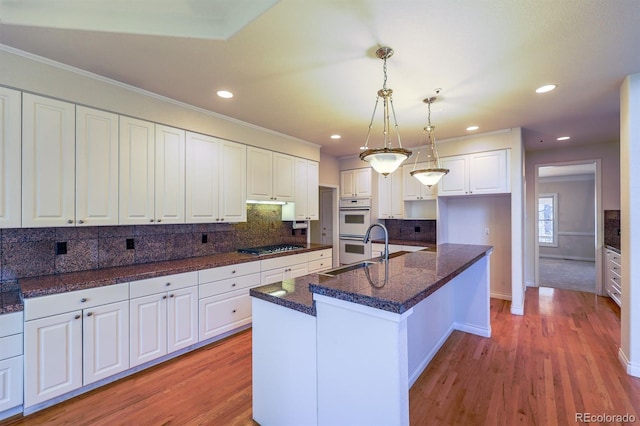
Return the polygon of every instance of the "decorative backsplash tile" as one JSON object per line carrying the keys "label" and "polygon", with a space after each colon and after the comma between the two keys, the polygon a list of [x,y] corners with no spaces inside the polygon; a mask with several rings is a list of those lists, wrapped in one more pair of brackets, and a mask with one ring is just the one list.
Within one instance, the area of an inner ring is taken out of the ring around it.
{"label": "decorative backsplash tile", "polygon": [[[0,292],[15,288],[16,279],[27,277],[79,271],[186,258],[233,251],[239,248],[281,243],[302,244],[306,243],[306,236],[299,231],[292,235],[291,222],[281,222],[281,206],[250,204],[247,208],[247,223],[228,223],[118,226],[65,228],[44,228],[0,229]],[[55,255],[57,242],[66,242],[67,253]],[[134,249],[127,249],[127,239],[134,239]],[[202,243],[204,234],[207,242]]]}
{"label": "decorative backsplash tile", "polygon": [[388,219],[384,222],[388,230],[390,239],[397,239],[415,241],[422,241],[435,244],[437,239],[436,220],[402,220]]}
{"label": "decorative backsplash tile", "polygon": [[620,250],[620,210],[604,210],[604,241],[605,245],[611,246]]}

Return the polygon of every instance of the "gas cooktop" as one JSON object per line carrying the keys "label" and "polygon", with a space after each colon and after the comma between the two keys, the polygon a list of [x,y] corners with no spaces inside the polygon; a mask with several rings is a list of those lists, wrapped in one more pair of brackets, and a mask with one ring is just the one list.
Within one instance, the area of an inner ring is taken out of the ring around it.
{"label": "gas cooktop", "polygon": [[276,245],[270,245],[257,247],[247,248],[238,249],[237,251],[240,253],[256,255],[262,255],[283,252],[301,249],[305,247],[301,245],[289,244],[278,244]]}

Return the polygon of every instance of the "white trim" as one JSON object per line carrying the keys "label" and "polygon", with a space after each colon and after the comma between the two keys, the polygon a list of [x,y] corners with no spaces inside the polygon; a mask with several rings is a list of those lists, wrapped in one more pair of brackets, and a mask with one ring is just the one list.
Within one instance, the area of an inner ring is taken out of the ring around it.
{"label": "white trim", "polygon": [[575,231],[559,231],[558,234],[560,236],[578,236],[595,237],[596,233],[588,231],[587,232]]}
{"label": "white trim", "polygon": [[[558,223],[559,219],[558,210],[558,193],[539,193],[536,199],[537,210],[536,217],[536,238],[540,247],[558,247]],[[553,214],[553,235],[551,243],[541,243],[539,240],[539,225],[540,221],[539,216],[539,204],[541,198],[552,198]]]}
{"label": "white trim", "polygon": [[454,322],[453,326],[456,330],[476,335],[490,339],[492,330],[490,326],[488,327],[481,327],[471,324],[465,324],[457,322]]}
{"label": "white trim", "polygon": [[595,258],[591,257],[571,256],[560,255],[546,254],[541,254],[540,253],[539,258],[543,258],[558,259],[567,260],[584,261],[595,262]]}
{"label": "white trim", "polygon": [[640,365],[636,363],[632,363],[629,361],[622,348],[620,347],[618,351],[618,358],[627,373],[628,374],[635,377],[640,377]]}
{"label": "white trim", "polygon": [[511,308],[511,314],[516,315],[524,315],[524,306],[517,306],[517,307],[512,305]]}
{"label": "white trim", "polygon": [[242,126],[270,134],[316,148],[320,148],[322,146],[317,144],[243,121],[183,102],[152,92],[87,71],[27,52],[0,43],[0,51],[3,51],[70,72],[124,89],[129,91],[183,108],[214,117]]}

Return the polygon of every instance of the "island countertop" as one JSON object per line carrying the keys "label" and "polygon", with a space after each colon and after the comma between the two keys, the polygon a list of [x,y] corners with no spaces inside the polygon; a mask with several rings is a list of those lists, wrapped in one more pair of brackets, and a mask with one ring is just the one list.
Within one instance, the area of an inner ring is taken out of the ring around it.
{"label": "island countertop", "polygon": [[351,302],[399,314],[403,313],[436,291],[492,250],[492,246],[457,244],[439,244],[435,251],[417,251],[390,258],[387,265],[383,262],[377,262],[367,267],[343,273],[334,277],[325,276],[320,273],[307,275],[275,284],[253,288],[250,292],[252,296],[311,315],[316,315],[313,299],[313,293]]}

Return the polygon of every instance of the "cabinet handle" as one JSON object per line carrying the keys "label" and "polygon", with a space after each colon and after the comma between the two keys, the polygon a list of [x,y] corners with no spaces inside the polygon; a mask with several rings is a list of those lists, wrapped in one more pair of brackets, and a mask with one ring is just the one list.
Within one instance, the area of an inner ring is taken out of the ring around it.
{"label": "cabinet handle", "polygon": [[161,219],[157,219],[157,222],[160,223],[161,221]]}
{"label": "cabinet handle", "polygon": [[220,221],[224,221],[224,218],[221,218]]}
{"label": "cabinet handle", "polygon": [[167,295],[165,295],[164,294],[163,299],[167,299]]}
{"label": "cabinet handle", "polygon": [[78,222],[79,224],[83,224],[85,222],[83,220],[79,220]]}
{"label": "cabinet handle", "polygon": [[87,315],[89,317],[90,317],[94,314],[92,312],[88,312]]}
{"label": "cabinet handle", "polygon": [[67,222],[69,224],[73,224],[74,221],[72,219],[68,219]]}
{"label": "cabinet handle", "polygon": [[166,286],[170,286],[171,284],[172,283],[168,282],[167,281]]}
{"label": "cabinet handle", "polygon": [[236,309],[235,308],[232,312],[232,313],[236,313]]}
{"label": "cabinet handle", "polygon": [[150,219],[150,222],[153,223],[154,221],[154,219]]}
{"label": "cabinet handle", "polygon": [[82,303],[88,302],[87,301],[88,299],[87,298],[83,298],[79,301]]}
{"label": "cabinet handle", "polygon": [[232,285],[230,286],[235,287],[236,285],[236,283],[232,283]]}
{"label": "cabinet handle", "polygon": [[81,318],[81,316],[80,315],[76,315],[75,314],[74,319],[76,319],[76,320]]}
{"label": "cabinet handle", "polygon": [[170,298],[173,298],[174,296],[174,294],[170,294]]}
{"label": "cabinet handle", "polygon": [[235,274],[236,272],[236,270],[232,270],[232,274]]}

